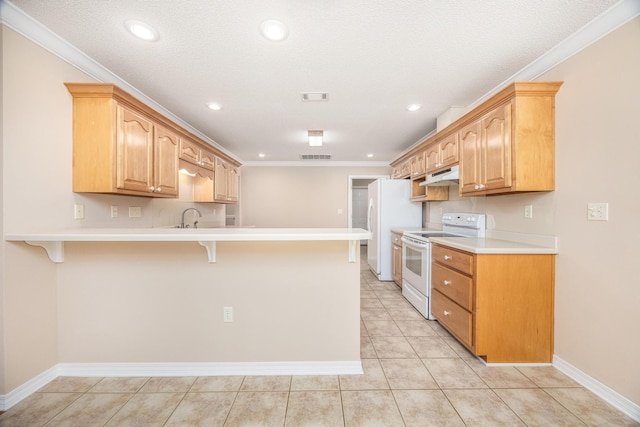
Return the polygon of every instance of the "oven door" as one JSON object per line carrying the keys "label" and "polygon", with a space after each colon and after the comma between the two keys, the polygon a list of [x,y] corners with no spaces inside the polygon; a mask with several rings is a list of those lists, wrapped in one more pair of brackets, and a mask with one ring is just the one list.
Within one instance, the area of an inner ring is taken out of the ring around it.
{"label": "oven door", "polygon": [[430,243],[419,242],[409,238],[403,237],[402,240],[403,244],[402,273],[403,280],[410,284],[412,287],[423,295],[429,296],[428,284],[429,278]]}

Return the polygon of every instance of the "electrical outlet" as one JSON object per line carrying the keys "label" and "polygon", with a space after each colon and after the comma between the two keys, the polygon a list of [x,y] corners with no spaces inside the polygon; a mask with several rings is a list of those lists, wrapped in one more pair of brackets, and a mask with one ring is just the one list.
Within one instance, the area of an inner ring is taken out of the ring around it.
{"label": "electrical outlet", "polygon": [[111,208],[111,218],[118,218],[119,215],[118,210],[118,206],[112,205]]}
{"label": "electrical outlet", "polygon": [[608,203],[588,203],[587,219],[591,221],[608,221]]}
{"label": "electrical outlet", "polygon": [[233,307],[225,306],[227,307],[223,307],[223,321],[226,322],[233,322]]}
{"label": "electrical outlet", "polygon": [[74,219],[81,220],[79,219],[84,219],[84,206],[80,204],[75,204],[74,207]]}
{"label": "electrical outlet", "polygon": [[129,207],[129,218],[138,218],[142,216],[142,212],[141,207]]}
{"label": "electrical outlet", "polygon": [[524,208],[524,217],[528,219],[532,219],[533,217],[533,206],[531,205],[525,205]]}

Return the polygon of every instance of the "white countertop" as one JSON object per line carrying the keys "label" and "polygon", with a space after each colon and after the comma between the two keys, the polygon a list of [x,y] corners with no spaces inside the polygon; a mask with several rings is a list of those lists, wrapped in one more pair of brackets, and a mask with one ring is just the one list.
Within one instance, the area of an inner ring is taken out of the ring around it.
{"label": "white countertop", "polygon": [[184,229],[167,227],[159,228],[97,228],[52,230],[37,232],[7,233],[4,237],[6,241],[23,241],[31,245],[43,247],[53,262],[59,263],[64,261],[64,242],[197,242],[206,249],[210,263],[216,262],[216,243],[224,241],[232,242],[283,241],[349,241],[348,261],[354,263],[357,259],[357,243],[362,240],[371,238],[371,232],[358,228],[201,228],[197,229],[189,228]]}
{"label": "white countertop", "polygon": [[477,254],[558,254],[558,247],[546,246],[541,246],[528,243],[491,238],[446,237],[430,237],[429,241],[434,244],[439,244],[465,251]]}
{"label": "white countertop", "polygon": [[86,228],[54,230],[35,232],[9,233],[5,235],[5,240],[10,241],[167,241],[305,241],[338,240],[362,240],[371,238],[371,232],[358,228],[200,228],[196,229],[190,228],[183,229],[177,228]]}

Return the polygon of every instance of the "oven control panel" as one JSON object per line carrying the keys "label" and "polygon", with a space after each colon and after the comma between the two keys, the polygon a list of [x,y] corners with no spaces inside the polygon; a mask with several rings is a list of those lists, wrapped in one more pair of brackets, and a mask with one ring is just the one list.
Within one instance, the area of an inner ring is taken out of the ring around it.
{"label": "oven control panel", "polygon": [[478,229],[486,229],[486,215],[477,213],[447,213],[442,215],[442,221],[443,225],[444,225]]}

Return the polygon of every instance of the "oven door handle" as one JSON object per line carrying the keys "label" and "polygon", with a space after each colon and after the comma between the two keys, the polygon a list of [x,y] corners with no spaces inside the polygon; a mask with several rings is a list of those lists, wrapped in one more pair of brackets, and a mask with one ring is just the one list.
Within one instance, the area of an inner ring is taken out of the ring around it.
{"label": "oven door handle", "polygon": [[423,249],[427,247],[428,247],[429,243],[424,243],[418,242],[415,240],[407,238],[404,235],[400,240],[408,246],[410,246],[414,248]]}

